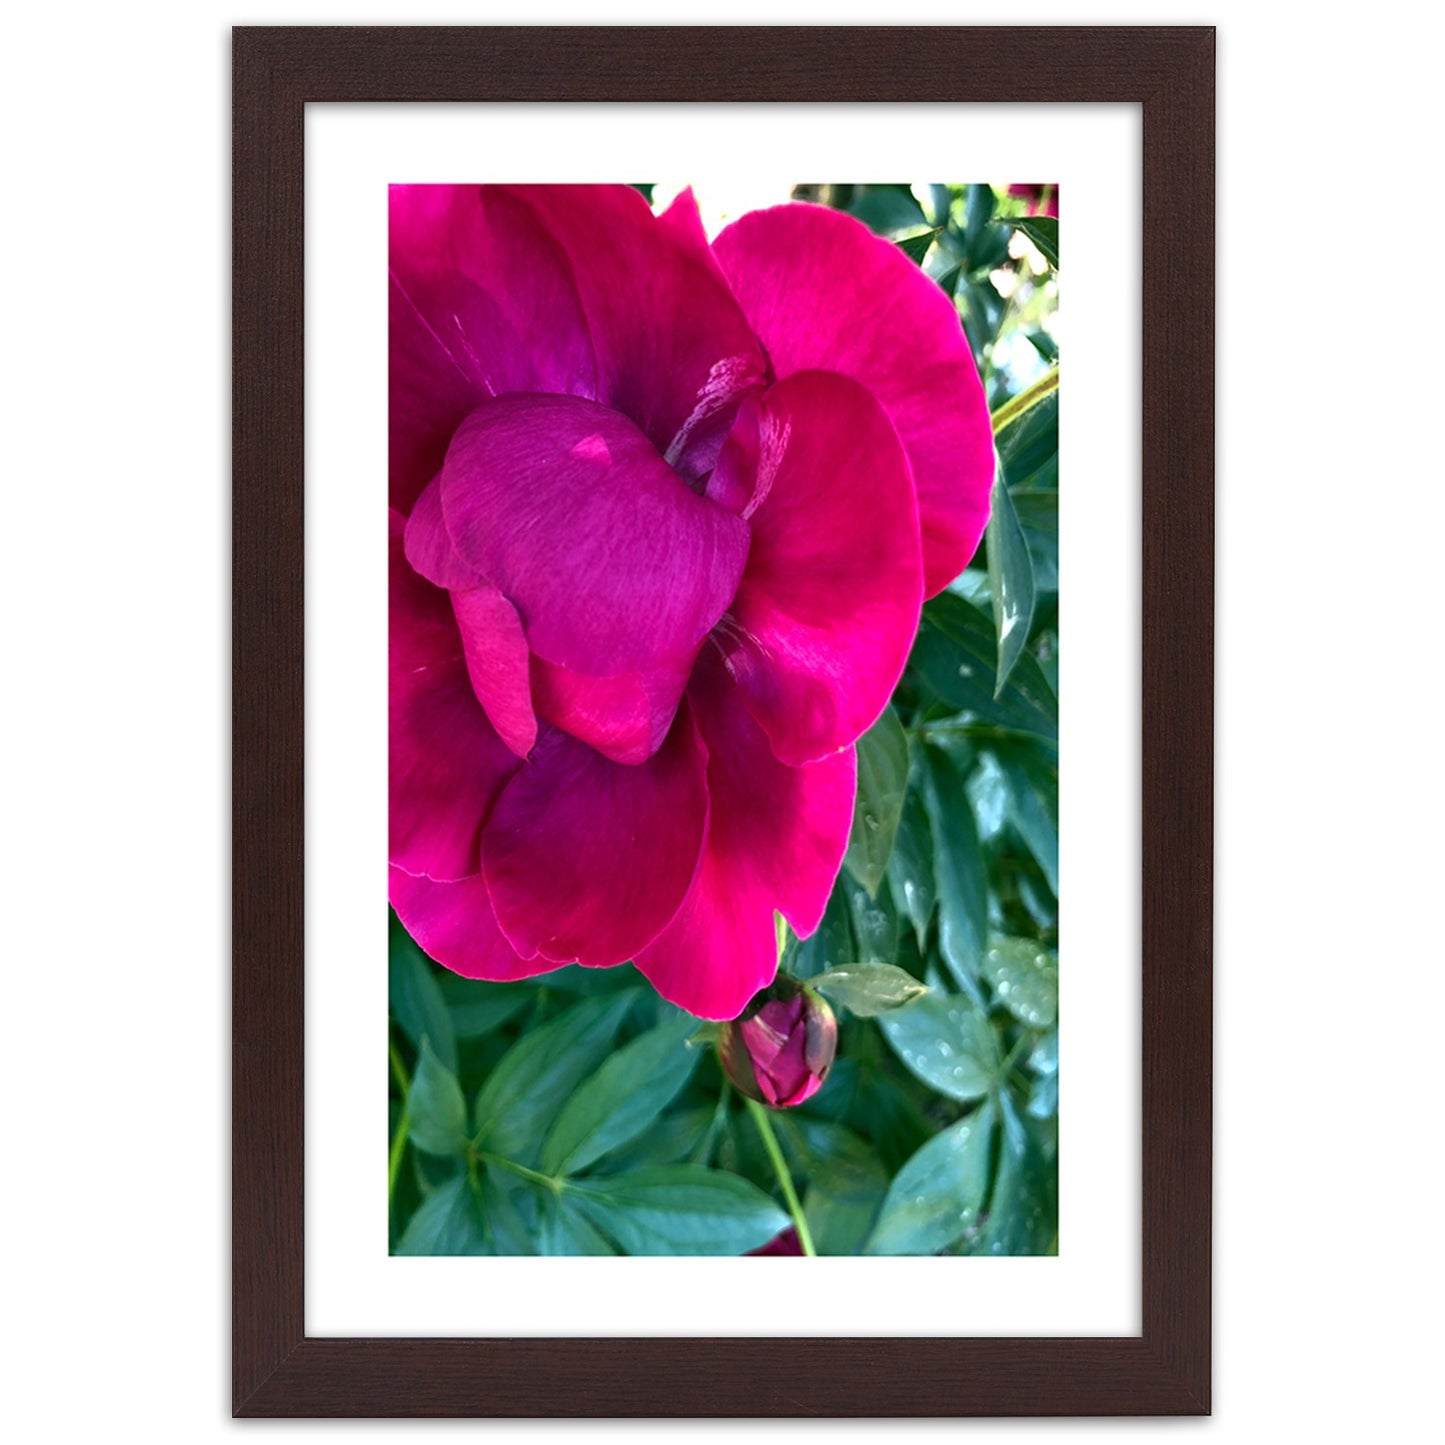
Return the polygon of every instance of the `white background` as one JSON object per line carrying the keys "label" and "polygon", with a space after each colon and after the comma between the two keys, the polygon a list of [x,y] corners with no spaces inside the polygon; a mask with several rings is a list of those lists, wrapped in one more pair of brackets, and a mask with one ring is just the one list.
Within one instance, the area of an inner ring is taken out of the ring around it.
{"label": "white background", "polygon": [[[685,12],[691,21],[1203,21],[1221,25],[1216,1317],[1215,1418],[1190,1424],[1025,1422],[968,1427],[972,1441],[1040,1439],[1073,1430],[1149,1441],[1197,1431],[1233,1441],[1433,1429],[1439,1198],[1422,1170],[1439,1135],[1434,1038],[1439,1012],[1436,924],[1439,788],[1432,549],[1439,535],[1436,352],[1438,22],[1420,7],[1270,3],[1054,5],[740,3]],[[390,21],[398,8],[358,2],[246,13],[194,0],[184,5],[61,6],[7,31],[5,253],[6,690],[5,1316],[9,1327],[4,1418],[37,1439],[133,1429],[165,1442],[218,1439],[228,1424],[227,790],[228,786],[228,35],[232,20]],[[678,20],[680,5],[543,5],[490,10],[437,1],[409,20]],[[791,1433],[956,1437],[957,1424],[695,1426],[714,1439],[783,1440]],[[487,1426],[489,1439],[631,1438],[638,1425]],[[430,1426],[341,1424],[326,1439],[412,1438]],[[263,1426],[268,1439],[299,1439],[310,1426]],[[676,1425],[639,1427],[670,1440]]]}

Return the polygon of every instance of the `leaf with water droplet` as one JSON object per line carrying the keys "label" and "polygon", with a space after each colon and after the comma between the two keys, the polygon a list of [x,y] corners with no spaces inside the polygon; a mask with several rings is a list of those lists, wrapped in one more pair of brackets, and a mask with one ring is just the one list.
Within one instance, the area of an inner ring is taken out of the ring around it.
{"label": "leaf with water droplet", "polygon": [[1056,1022],[1058,1013],[1058,969],[1056,953],[1034,940],[1008,937],[994,937],[984,954],[982,972],[1003,1005],[1019,1021],[1035,1028],[1049,1028]]}
{"label": "leaf with water droplet", "polygon": [[905,970],[888,964],[857,964],[834,969],[816,977],[811,985],[831,1000],[841,1005],[859,1017],[874,1017],[899,1008],[927,992],[926,986]]}
{"label": "leaf with water droplet", "polygon": [[986,1101],[980,1108],[928,1141],[904,1164],[892,1182],[865,1252],[871,1255],[907,1255],[932,1254],[951,1245],[969,1230],[985,1197],[988,1183],[995,1115],[992,1101]]}
{"label": "leaf with water droplet", "polygon": [[986,1096],[995,1085],[999,1064],[996,1038],[982,1010],[962,996],[930,994],[878,1017],[879,1026],[891,1047],[913,1074],[940,1094],[965,1102]]}
{"label": "leaf with water droplet", "polygon": [[895,709],[889,704],[873,727],[857,741],[857,794],[854,816],[845,862],[849,872],[875,897],[891,854],[903,806],[909,770],[908,739]]}
{"label": "leaf with water droplet", "polygon": [[933,840],[920,782],[915,778],[906,791],[893,850],[887,864],[887,877],[894,900],[911,921],[920,951],[926,950],[928,930],[936,900],[933,858]]}

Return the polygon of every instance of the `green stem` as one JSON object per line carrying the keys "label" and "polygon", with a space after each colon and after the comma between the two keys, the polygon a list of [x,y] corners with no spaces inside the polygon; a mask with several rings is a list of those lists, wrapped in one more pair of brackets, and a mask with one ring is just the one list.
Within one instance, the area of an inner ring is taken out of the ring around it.
{"label": "green stem", "polygon": [[996,437],[1049,395],[1057,391],[1059,386],[1059,367],[1055,366],[1022,392],[1008,400],[992,414],[992,429]]}
{"label": "green stem", "polygon": [[409,1135],[410,1118],[409,1107],[409,1094],[410,1082],[394,1041],[390,1045],[390,1062],[393,1075],[399,1087],[403,1105],[396,1132],[390,1146],[388,1177],[388,1206],[391,1206],[402,1160]]}
{"label": "green stem", "polygon": [[765,1107],[755,1100],[747,1099],[747,1105],[771,1161],[798,1234],[803,1255],[816,1258],[816,1252],[804,1213]]}
{"label": "green stem", "polygon": [[471,1157],[475,1160],[495,1165],[516,1175],[538,1186],[546,1188],[554,1193],[560,1193],[563,1186],[562,1180],[531,1169],[507,1158],[475,1150]]}

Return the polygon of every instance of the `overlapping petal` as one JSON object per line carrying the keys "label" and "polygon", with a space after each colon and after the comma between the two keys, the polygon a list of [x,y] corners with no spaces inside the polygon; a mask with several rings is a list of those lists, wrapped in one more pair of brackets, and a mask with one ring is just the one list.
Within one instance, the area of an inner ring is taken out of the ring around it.
{"label": "overlapping petal", "polygon": [[507,396],[479,407],[457,430],[440,478],[446,529],[464,562],[496,584],[519,610],[532,650],[548,660],[591,676],[677,666],[692,656],[733,597],[748,551],[748,527],[740,519],[690,490],[628,419],[596,403],[558,396]]}
{"label": "overlapping petal", "polygon": [[587,322],[567,258],[545,224],[519,196],[492,186],[392,186],[390,193],[392,503],[405,512],[439,468],[454,427],[484,398],[520,390],[595,396],[596,368]]}
{"label": "overlapping petal", "polygon": [[800,372],[770,389],[757,411],[755,428],[736,431],[714,473],[735,500],[746,494],[753,541],[737,596],[718,630],[733,674],[780,761],[794,765],[826,756],[850,744],[877,719],[897,683],[918,625],[922,588],[917,518],[908,464],[888,418],[866,387],[839,373]]}
{"label": "overlapping petal", "polygon": [[665,223],[656,218],[641,195],[629,186],[588,187],[584,198],[573,188],[558,185],[496,188],[523,201],[538,216],[569,259],[587,319],[598,367],[597,397],[633,419],[665,458],[691,481],[710,469],[739,399],[764,381],[767,366],[760,346],[708,248],[690,191],[678,199]]}
{"label": "overlapping petal", "polygon": [[662,747],[641,766],[621,766],[556,728],[544,729],[530,758],[500,793],[482,836],[482,864],[495,917],[510,944],[525,957],[538,952],[558,963],[577,961],[590,966],[611,966],[627,961],[653,941],[675,915],[695,877],[708,823],[707,753],[689,709],[683,705]]}
{"label": "overlapping petal", "polygon": [[708,752],[709,828],[701,869],[681,911],[654,943],[636,956],[637,965],[663,996],[700,1017],[735,1018],[753,995],[773,978],[777,957],[773,910],[780,911],[800,936],[809,936],[819,924],[847,845],[856,788],[856,754],[851,748],[797,768],[780,763],[712,649],[703,655],[689,693]]}
{"label": "overlapping petal", "polygon": [[491,911],[485,884],[480,875],[445,884],[413,876],[394,866],[389,869],[389,898],[406,930],[425,952],[462,976],[493,981],[510,981],[537,975],[557,967],[552,961],[538,955],[526,960],[518,955],[500,932]]}
{"label": "overlapping petal", "polygon": [[495,796],[518,765],[518,760],[497,735],[474,696],[460,639],[446,595],[417,576],[403,558],[401,537],[391,538],[389,722],[390,732],[389,814],[391,862],[411,874],[453,881],[479,872],[481,825]]}
{"label": "overlapping petal", "polygon": [[907,452],[916,488],[923,547],[926,596],[936,594],[963,570],[976,548],[987,521],[993,473],[992,432],[985,394],[954,306],[935,283],[899,250],[852,218],[823,207],[794,203],[748,214],[724,229],[713,244],[715,253],[746,316],[763,343],[778,379],[813,367],[843,372],[868,386],[886,410]]}

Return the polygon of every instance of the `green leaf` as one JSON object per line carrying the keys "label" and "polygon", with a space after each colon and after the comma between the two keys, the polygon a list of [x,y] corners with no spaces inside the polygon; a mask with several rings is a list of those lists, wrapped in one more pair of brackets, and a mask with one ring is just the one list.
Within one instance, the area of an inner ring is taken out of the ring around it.
{"label": "green leaf", "polygon": [[540,1197],[535,1186],[488,1162],[483,1170],[479,1204],[488,1238],[488,1253],[509,1256],[533,1256],[538,1254],[536,1221]]}
{"label": "green leaf", "polygon": [[796,1166],[796,1178],[806,1182],[804,1209],[818,1252],[823,1255],[849,1255],[858,1252],[867,1236],[887,1188],[887,1175],[872,1145],[847,1128],[790,1111],[776,1115],[774,1122],[787,1156]]}
{"label": "green leaf", "polygon": [[923,1145],[901,1168],[891,1184],[865,1252],[872,1255],[932,1254],[951,1245],[973,1227],[987,1189],[995,1116],[992,1102],[988,1102]]}
{"label": "green leaf", "polygon": [[1058,732],[1058,700],[1035,660],[1027,651],[1019,656],[1002,690],[995,696],[997,645],[991,619],[971,603],[952,592],[946,592],[928,602],[909,664],[925,686],[946,705],[959,711],[962,721],[975,722],[1038,738],[1056,745]]}
{"label": "green leaf", "polygon": [[416,1070],[406,1099],[410,1117],[410,1142],[426,1152],[443,1155],[464,1153],[468,1145],[466,1130],[466,1105],[460,1085],[454,1073],[437,1058],[428,1040],[423,1039]]}
{"label": "green leaf", "polygon": [[447,1005],[430,963],[393,912],[389,919],[389,997],[392,1016],[407,1038],[419,1051],[424,1039],[429,1040],[436,1056],[450,1069],[458,1067],[454,1029]]}
{"label": "green leaf", "polygon": [[812,979],[810,986],[860,1017],[874,1017],[900,1007],[927,992],[926,986],[904,969],[889,964],[859,964],[831,970]]}
{"label": "green leaf", "polygon": [[974,815],[964,784],[952,760],[940,748],[924,748],[926,789],[925,800],[930,817],[934,847],[934,874],[939,903],[939,951],[959,986],[972,991],[988,931],[988,883],[986,863],[979,844]]}
{"label": "green leaf", "polygon": [[435,1190],[418,1208],[409,1221],[394,1252],[403,1256],[472,1256],[490,1253],[483,1217],[467,1175],[463,1172]]}
{"label": "green leaf", "polygon": [[921,950],[925,948],[929,924],[936,900],[932,834],[920,785],[914,785],[906,791],[893,850],[888,859],[887,874],[892,895],[909,917]]}
{"label": "green leaf", "polygon": [[1035,580],[1029,548],[1000,469],[994,479],[990,518],[986,528],[988,574],[995,629],[998,639],[995,697],[1001,692],[1014,665],[1027,644],[1035,604]]}
{"label": "green leaf", "polygon": [[566,1188],[586,1218],[629,1255],[741,1255],[766,1243],[789,1224],[789,1217],[755,1186],[734,1174],[690,1165],[672,1165],[611,1177],[571,1181]]}
{"label": "green leaf", "polygon": [[998,456],[1008,485],[1015,498],[1023,490],[1058,490],[1058,463],[1059,393],[1055,390],[1020,415],[997,435]]}
{"label": "green leaf", "polygon": [[1020,1022],[1035,1028],[1049,1028],[1056,1022],[1058,1011],[1058,976],[1057,955],[1032,939],[997,937],[991,941],[984,955],[982,970],[1000,1002]]}
{"label": "green leaf", "polygon": [[964,1102],[987,1096],[996,1084],[1000,1064],[995,1036],[982,1010],[962,996],[929,995],[899,1010],[882,1015],[878,1020],[880,1029],[899,1058],[917,1078],[941,1094]]}
{"label": "green leaf", "polygon": [[857,743],[857,796],[845,862],[853,876],[875,897],[893,848],[907,785],[909,766],[908,738],[891,703]]}
{"label": "green leaf", "polygon": [[1043,217],[1013,217],[1009,222],[1014,228],[1022,232],[1037,248],[1053,268],[1059,269],[1059,235],[1057,218]]}
{"label": "green leaf", "polygon": [[845,893],[852,922],[855,952],[846,963],[890,963],[896,959],[898,951],[899,918],[888,890],[881,887],[876,897],[871,898],[863,887],[848,876],[840,876],[836,888]]}
{"label": "green leaf", "polygon": [[1057,591],[1059,586],[1058,559],[1058,492],[1054,490],[1019,491],[1011,496],[1012,504],[1030,552],[1036,588],[1043,591]]}
{"label": "green leaf", "polygon": [[560,1195],[546,1194],[540,1200],[537,1236],[538,1253],[547,1256],[583,1257],[592,1256],[613,1256],[618,1252],[590,1223],[578,1205],[566,1192]]}
{"label": "green leaf", "polygon": [[681,1013],[614,1052],[591,1077],[584,1081],[563,1107],[545,1141],[541,1155],[541,1171],[554,1177],[579,1172],[610,1151],[627,1143],[643,1132],[682,1090],[692,1073],[700,1053],[686,1042],[697,1027],[696,1019]]}
{"label": "green leaf", "polygon": [[717,1114],[716,1103],[710,1103],[680,1110],[663,1116],[628,1145],[613,1151],[609,1157],[609,1166],[615,1174],[648,1166],[676,1163],[686,1161],[703,1162],[694,1156],[705,1144]]}
{"label": "green leaf", "polygon": [[979,1216],[977,1234],[967,1240],[963,1253],[970,1255],[1009,1256],[1036,1256],[1050,1254],[1058,1231],[1057,1188],[1057,1150],[1051,1125],[1018,1120],[1006,1095],[1002,1098],[1007,1122],[1001,1137],[998,1171],[986,1212]]}
{"label": "green leaf", "polygon": [[894,243],[916,264],[921,266],[934,241],[940,233],[941,228],[936,227],[898,240]]}
{"label": "green leaf", "polygon": [[858,195],[849,208],[850,213],[879,235],[888,236],[894,233],[927,224],[921,207],[912,194],[909,186],[900,183],[860,186]]}
{"label": "green leaf", "polygon": [[1025,746],[999,746],[994,752],[1008,780],[1010,818],[1016,831],[1036,860],[1056,898],[1059,888],[1058,865],[1059,850],[1058,769],[1056,761],[1038,749]]}
{"label": "green leaf", "polygon": [[588,997],[561,1016],[520,1039],[497,1064],[478,1095],[474,1114],[478,1141],[488,1152],[531,1165],[539,1153],[542,1137],[563,1104],[582,1080],[600,1064],[637,993],[630,991]]}
{"label": "green leaf", "polygon": [[457,1039],[479,1038],[499,1028],[537,999],[537,988],[522,984],[510,984],[468,979],[456,975],[454,984],[450,979],[442,982],[442,991],[447,1000]]}

